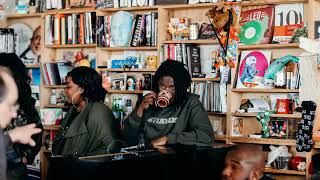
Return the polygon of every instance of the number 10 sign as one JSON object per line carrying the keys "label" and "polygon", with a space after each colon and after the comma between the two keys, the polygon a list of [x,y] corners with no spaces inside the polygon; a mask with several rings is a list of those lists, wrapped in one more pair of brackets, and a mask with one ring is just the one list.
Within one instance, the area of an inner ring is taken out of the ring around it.
{"label": "number 10 sign", "polygon": [[275,8],[275,26],[281,26],[297,24],[301,24],[303,21],[303,4],[280,4],[282,5],[277,5]]}

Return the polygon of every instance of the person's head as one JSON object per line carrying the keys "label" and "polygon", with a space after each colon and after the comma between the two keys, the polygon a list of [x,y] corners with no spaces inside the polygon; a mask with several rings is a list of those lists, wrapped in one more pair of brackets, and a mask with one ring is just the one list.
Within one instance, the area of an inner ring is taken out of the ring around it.
{"label": "person's head", "polygon": [[72,70],[73,71],[68,72],[66,78],[66,82],[65,95],[66,95],[68,99],[68,103],[72,103],[74,105],[79,105],[82,101],[95,102],[103,102],[105,97],[106,93],[105,89],[102,86],[102,78],[100,74],[92,68],[86,67],[80,66],[82,67],[77,67]]}
{"label": "person's head", "polygon": [[32,109],[33,105],[34,107],[35,101],[33,97],[32,99],[31,93],[30,80],[31,80],[28,74],[26,66],[23,63],[17,55],[13,53],[0,53],[0,66],[3,66],[8,68],[12,73],[12,75],[18,88],[18,102],[20,105],[20,109],[24,111],[28,118],[29,119],[33,118],[34,116]]}
{"label": "person's head", "polygon": [[184,64],[178,61],[170,60],[165,60],[160,66],[157,70],[154,76],[153,91],[157,93],[158,93],[162,90],[165,90],[170,91],[173,97],[170,103],[170,104],[174,103],[175,105],[180,106],[183,102],[188,92],[187,91],[191,84],[191,78],[189,73]]}
{"label": "person's head", "polygon": [[111,35],[115,46],[129,46],[130,40],[132,33],[132,25],[134,18],[133,14],[123,11],[119,11],[112,16],[111,25]]}
{"label": "person's head", "polygon": [[265,164],[265,160],[263,152],[261,146],[252,144],[240,144],[242,145],[238,145],[231,147],[226,156],[225,159],[224,169],[222,173],[222,179],[225,180],[258,180],[263,176]]}
{"label": "person's head", "polygon": [[10,72],[6,67],[0,66],[0,112],[1,116],[0,121],[0,128],[6,128],[13,118],[16,118],[17,116],[18,102],[17,104],[18,96],[18,90],[14,80]]}
{"label": "person's head", "polygon": [[32,38],[30,40],[30,46],[33,53],[33,54],[38,55],[40,55],[41,51],[41,27],[39,26],[34,30]]}

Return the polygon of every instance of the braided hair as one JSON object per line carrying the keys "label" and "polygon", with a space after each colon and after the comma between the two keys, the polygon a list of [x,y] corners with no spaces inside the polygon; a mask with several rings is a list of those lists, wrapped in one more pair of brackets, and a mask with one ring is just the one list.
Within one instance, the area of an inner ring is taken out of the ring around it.
{"label": "braided hair", "polygon": [[178,107],[180,107],[185,99],[187,94],[188,94],[188,88],[190,87],[191,83],[191,78],[189,73],[184,64],[178,61],[172,60],[165,60],[160,66],[157,70],[154,76],[153,83],[153,91],[157,93],[159,93],[159,87],[158,83],[161,78],[167,76],[168,76],[172,77],[174,81],[175,91],[174,104]]}

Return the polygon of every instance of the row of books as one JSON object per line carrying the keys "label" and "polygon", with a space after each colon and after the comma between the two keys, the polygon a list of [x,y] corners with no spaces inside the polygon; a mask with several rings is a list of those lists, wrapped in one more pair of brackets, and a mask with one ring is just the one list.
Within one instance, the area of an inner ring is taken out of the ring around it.
{"label": "row of books", "polygon": [[41,68],[43,79],[44,84],[47,85],[59,85],[64,84],[67,73],[73,69],[73,67],[71,63],[67,61],[61,61],[63,62],[51,63],[43,63],[41,64]]}
{"label": "row of books", "polygon": [[221,84],[213,82],[201,82],[199,83],[192,83],[190,90],[191,93],[197,94],[199,95],[199,99],[202,103],[206,111],[215,112],[227,112],[227,88],[225,84]]}
{"label": "row of books", "polygon": [[155,5],[155,0],[145,0],[141,1],[137,0],[97,0],[96,7],[97,9],[106,8],[120,8],[129,7],[146,6],[151,6]]}
{"label": "row of books", "polygon": [[[142,14],[137,14],[134,20],[133,26],[132,29],[132,34],[130,42],[130,46],[138,47],[139,46],[157,46],[158,23],[158,13],[154,12],[148,12],[150,13]],[[113,40],[114,38],[111,32],[111,24],[112,16],[98,16],[97,19],[97,46],[100,47],[113,47],[117,45],[118,44],[115,44]]]}
{"label": "row of books", "polygon": [[96,42],[96,12],[88,12],[84,13],[77,13],[65,15],[66,14],[45,15],[45,45],[51,45],[80,44],[92,44]]}
{"label": "row of books", "polygon": [[190,74],[194,77],[198,77],[201,73],[201,67],[200,52],[200,48],[201,47],[190,44],[167,44],[163,45],[163,54],[162,56],[164,60],[168,59],[180,61],[181,62],[188,66]]}
{"label": "row of books", "polygon": [[0,28],[0,52],[7,53],[14,53],[15,51],[14,34],[14,29],[2,28]]}
{"label": "row of books", "polygon": [[96,0],[72,0],[68,1],[64,0],[46,0],[45,4],[45,8],[46,10],[57,9],[62,9],[74,7],[94,7],[96,4]]}

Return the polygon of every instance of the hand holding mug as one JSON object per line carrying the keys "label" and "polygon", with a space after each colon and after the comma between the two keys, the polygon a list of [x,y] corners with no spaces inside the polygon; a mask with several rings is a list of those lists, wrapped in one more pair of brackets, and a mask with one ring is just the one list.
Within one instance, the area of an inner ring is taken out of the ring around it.
{"label": "hand holding mug", "polygon": [[155,100],[157,96],[157,94],[153,92],[150,93],[146,94],[148,95],[145,95],[140,105],[137,110],[137,115],[140,117],[142,117],[143,113],[143,111],[149,107],[151,105],[153,105]]}

